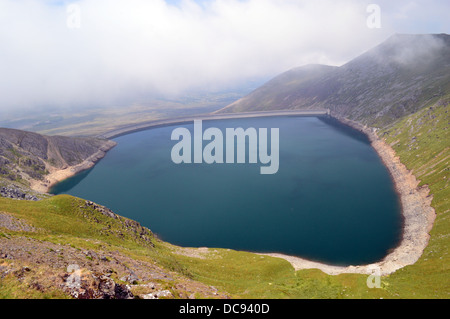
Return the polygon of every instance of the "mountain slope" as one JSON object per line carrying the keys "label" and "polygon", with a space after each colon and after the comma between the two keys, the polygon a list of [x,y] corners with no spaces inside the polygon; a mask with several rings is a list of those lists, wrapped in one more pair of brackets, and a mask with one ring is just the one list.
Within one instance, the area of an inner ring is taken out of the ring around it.
{"label": "mountain slope", "polygon": [[277,110],[276,105],[284,105],[286,109],[297,109],[301,104],[305,108],[314,108],[320,97],[328,92],[326,91],[321,91],[321,82],[324,77],[335,72],[339,68],[335,67],[320,65],[307,65],[307,66],[296,68],[286,72],[268,82],[248,95],[228,106],[219,112],[258,111]]}
{"label": "mountain slope", "polygon": [[[70,196],[55,196],[38,201],[20,201],[0,197],[0,298],[137,298],[229,298],[448,298],[450,294],[449,273],[449,178],[449,118],[450,96],[448,92],[448,35],[434,37],[400,36],[340,68],[315,66],[293,70],[270,82],[225,111],[232,111],[240,105],[244,110],[255,107],[255,101],[259,100],[266,110],[276,107],[279,103],[287,108],[307,108],[328,107],[340,115],[373,125],[380,125],[379,136],[392,146],[404,164],[423,182],[418,186],[429,185],[437,215],[429,244],[418,262],[381,279],[381,288],[368,289],[366,275],[350,274],[330,276],[316,269],[297,271],[285,260],[250,253],[211,248],[207,249],[180,248],[158,240],[149,230],[135,222],[119,216],[102,206]],[[0,169],[5,168],[7,179],[14,179],[11,173],[28,179],[33,174],[47,178],[44,168],[59,169],[93,159],[106,141],[89,139],[79,140],[45,137],[30,133],[0,130]],[[70,264],[79,267],[80,286],[73,285],[73,273],[69,269]],[[418,42],[420,47],[426,43],[431,52],[410,49]],[[417,59],[425,63],[414,64]]]}
{"label": "mountain slope", "polygon": [[[46,136],[35,133],[28,132],[12,129],[0,128],[0,179],[6,183],[19,184],[26,186],[40,183],[46,185],[50,182],[46,180],[50,173],[79,166],[78,169],[82,169],[94,164],[99,159],[104,156],[105,152],[114,146],[116,142],[94,138],[74,138],[58,136]],[[75,169],[73,173],[77,173]]]}
{"label": "mountain slope", "polygon": [[392,294],[404,298],[449,298],[450,294],[450,257],[448,250],[450,243],[449,232],[450,226],[449,214],[450,210],[450,143],[450,93],[435,103],[431,103],[415,113],[404,118],[381,130],[378,135],[391,145],[400,159],[415,176],[421,181],[418,187],[420,189],[425,186],[429,187],[432,200],[431,204],[436,213],[436,219],[430,234],[430,240],[422,256],[416,264],[404,268],[391,275],[388,280]]}
{"label": "mountain slope", "polygon": [[191,295],[206,298],[227,297],[216,289],[192,280],[188,278],[181,267],[171,256],[171,248],[154,237],[151,231],[136,222],[117,215],[106,208],[88,201],[64,195],[51,197],[37,202],[0,198],[0,298],[68,298],[91,299],[123,299],[140,298],[144,299],[173,298],[187,298]]}
{"label": "mountain slope", "polygon": [[450,36],[446,34],[437,35],[395,35],[380,45],[340,67],[306,66],[289,71],[275,78],[243,98],[228,106],[219,112],[238,112],[264,110],[299,109],[326,108],[339,115],[372,126],[382,126],[393,122],[397,119],[415,112],[431,102],[436,101],[450,91]]}
{"label": "mountain slope", "polygon": [[[381,279],[381,289],[369,289],[366,283],[368,275],[350,274],[331,276],[316,269],[296,271],[286,260],[244,252],[231,251],[227,249],[208,249],[180,248],[158,240],[151,231],[135,222],[117,215],[106,208],[88,201],[65,195],[47,198],[37,202],[0,198],[0,298],[230,298],[446,298],[450,295],[448,246],[449,212],[449,120],[450,94],[435,103],[431,103],[417,112],[398,121],[379,131],[379,135],[395,149],[402,161],[425,184],[429,185],[437,215],[429,245],[418,262]],[[79,275],[80,285],[74,284],[74,274]],[[73,267],[79,267],[79,272],[73,273]]]}
{"label": "mountain slope", "polygon": [[[379,133],[398,153],[402,161],[431,189],[437,216],[429,245],[418,262],[381,279],[381,289],[371,289],[367,287],[367,275],[349,274],[330,276],[316,269],[295,271],[286,260],[249,253],[210,248],[197,249],[176,247],[158,240],[149,230],[128,219],[118,216],[106,208],[84,200],[65,195],[52,197],[37,202],[0,198],[0,298],[226,298],[421,298],[449,298],[449,218],[449,156],[448,137],[450,95],[387,127]],[[74,285],[74,273],[69,270],[71,265],[79,268],[80,285]]]}

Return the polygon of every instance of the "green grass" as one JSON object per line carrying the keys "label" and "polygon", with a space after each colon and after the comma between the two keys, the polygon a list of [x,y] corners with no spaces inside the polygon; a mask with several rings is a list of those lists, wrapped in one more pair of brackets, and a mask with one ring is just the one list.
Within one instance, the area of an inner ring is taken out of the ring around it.
{"label": "green grass", "polygon": [[436,212],[436,220],[431,233],[431,239],[421,259],[415,264],[400,270],[389,278],[392,293],[405,297],[436,298],[450,298],[450,261],[448,250],[450,243],[449,231],[450,227],[449,213],[450,209],[450,190],[449,185],[450,173],[449,169],[450,153],[450,119],[449,115],[450,95],[448,95],[440,102],[430,105],[416,113],[401,120],[383,131],[384,137],[388,143],[392,143],[394,149],[402,161],[421,182],[419,186],[429,185],[430,192],[433,197],[432,205]]}
{"label": "green grass", "polygon": [[450,139],[449,114],[448,116],[450,98],[448,96],[439,102],[433,103],[416,113],[400,120],[380,132],[388,143],[398,142],[393,146],[401,160],[421,181],[420,186],[428,185],[433,197],[432,206],[436,209],[437,217],[431,235],[431,240],[422,257],[416,264],[404,268],[389,276],[382,277],[381,289],[369,289],[366,284],[367,276],[354,274],[345,274],[337,276],[329,276],[318,270],[294,271],[287,262],[266,258],[261,260],[253,254],[234,252],[221,253],[222,259],[218,258],[206,261],[186,258],[182,261],[193,274],[195,278],[223,288],[241,297],[248,298],[260,297],[273,298],[450,298],[450,262],[448,254],[450,221],[449,216],[450,189],[448,185],[449,181]]}
{"label": "green grass", "polygon": [[[0,198],[0,211],[5,211],[28,222],[39,230],[35,233],[6,232],[5,236],[12,238],[16,236],[26,236],[63,245],[68,244],[79,249],[96,250],[100,249],[112,251],[117,250],[137,260],[152,261],[164,268],[176,272],[185,277],[214,286],[236,298],[372,298],[389,297],[385,289],[369,290],[366,284],[366,276],[352,275],[329,276],[318,270],[305,270],[295,272],[292,266],[285,260],[251,253],[220,249],[214,250],[204,259],[184,256],[173,253],[175,246],[153,239],[154,247],[144,244],[126,232],[121,222],[104,216],[98,212],[91,210],[86,215],[86,210],[80,208],[86,201],[70,196],[62,195],[36,202],[20,201]],[[6,298],[13,297],[21,298],[25,296],[32,298],[59,297],[57,293],[43,294],[33,291],[29,296],[25,291],[32,290],[16,280],[8,278],[0,281],[2,293],[0,297]],[[111,230],[121,231],[124,237],[102,232],[107,224]]]}
{"label": "green grass", "polygon": [[[134,237],[124,228],[123,223],[115,219],[109,218],[94,210],[84,208],[84,200],[61,194],[38,202],[22,201],[0,198],[0,209],[26,221],[39,230],[35,233],[26,233],[7,231],[1,233],[6,237],[26,236],[63,245],[68,244],[79,249],[97,250],[101,247],[110,251],[117,250],[137,260],[153,261],[162,267],[228,292],[234,297],[251,298],[339,298],[344,297],[349,280],[347,276],[332,277],[315,270],[296,272],[286,260],[244,252],[220,249],[203,259],[183,256],[173,253],[174,246],[153,239],[153,246],[144,243]],[[33,290],[31,295],[26,294],[29,288],[16,280],[7,278],[0,281],[2,293],[0,297],[6,298],[13,297],[21,298],[25,296],[33,298],[59,297],[54,294],[47,295],[38,293]],[[363,290],[367,290],[364,278],[356,278]],[[105,225],[113,232],[104,233]],[[351,285],[358,286],[352,279]],[[118,236],[119,231],[123,236]]]}
{"label": "green grass", "polygon": [[378,289],[372,290],[368,288],[366,283],[367,277],[359,275],[348,275],[330,276],[316,269],[298,271],[296,272],[288,262],[282,259],[235,251],[219,250],[215,258],[209,258],[205,260],[187,257],[182,257],[181,261],[192,273],[195,279],[222,289],[239,298],[296,299],[334,299],[357,298],[374,298],[389,297],[384,289]]}
{"label": "green grass", "polygon": [[77,242],[77,243],[89,241],[101,241],[109,245],[118,246],[128,249],[139,249],[151,246],[139,239],[132,232],[128,231],[122,222],[128,219],[121,217],[120,220],[110,218],[91,208],[84,207],[85,200],[80,199],[65,195],[61,195],[48,198],[37,202],[12,200],[4,198],[0,198],[0,211],[5,211],[12,214],[17,217],[25,220],[40,230],[34,234],[27,234],[27,236],[50,241],[64,243]]}
{"label": "green grass", "polygon": [[0,280],[0,299],[69,299],[68,295],[59,290],[53,290],[44,292],[34,289],[30,289],[27,283],[20,283],[15,279],[10,276]]}
{"label": "green grass", "polygon": [[[450,262],[448,253],[450,221],[449,190],[449,118],[448,113],[450,96],[443,103],[433,104],[412,115],[407,117],[380,131],[381,136],[391,143],[404,164],[421,180],[421,185],[429,185],[433,199],[432,204],[436,211],[437,215],[430,242],[423,255],[417,263],[399,270],[392,275],[383,277],[381,289],[369,289],[366,284],[367,276],[355,274],[344,274],[332,277],[316,269],[297,271],[285,260],[251,253],[222,249],[211,249],[205,258],[190,257],[173,253],[176,247],[153,238],[151,245],[137,238],[123,226],[124,218],[119,220],[109,218],[94,210],[84,207],[84,200],[65,195],[51,197],[38,202],[18,201],[0,197],[0,211],[8,212],[38,228],[38,232],[25,234],[8,231],[0,232],[1,237],[26,236],[61,244],[70,244],[73,248],[95,250],[99,249],[116,250],[135,259],[155,262],[162,267],[203,283],[214,286],[236,298],[423,298],[450,298]],[[58,298],[62,296],[59,291],[43,293],[34,291],[29,295],[30,288],[9,277],[0,281],[0,298]]]}
{"label": "green grass", "polygon": [[296,298],[450,298],[450,262],[448,253],[450,224],[449,215],[450,208],[449,167],[450,154],[449,95],[439,102],[433,103],[416,113],[400,120],[380,132],[388,143],[398,142],[393,146],[401,160],[416,176],[421,182],[420,186],[428,185],[433,197],[432,206],[436,209],[437,217],[431,235],[430,242],[423,255],[416,264],[404,268],[389,276],[382,277],[382,289],[368,289],[366,284],[367,276],[347,274],[336,276],[329,276],[317,270],[294,271],[287,263],[281,264],[270,259],[256,263],[255,255],[236,252],[224,254],[224,259],[208,260],[208,265],[203,261],[189,259],[185,260],[194,277],[215,285],[222,284],[225,289],[243,297]]}

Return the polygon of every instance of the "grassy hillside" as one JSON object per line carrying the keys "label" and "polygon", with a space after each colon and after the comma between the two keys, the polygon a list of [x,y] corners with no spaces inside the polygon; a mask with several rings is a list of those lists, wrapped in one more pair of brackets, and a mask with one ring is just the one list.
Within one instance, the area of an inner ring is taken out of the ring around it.
{"label": "grassy hillside", "polygon": [[[148,287],[153,285],[170,292],[170,298],[184,298],[188,297],[209,298],[239,297],[246,298],[310,298],[373,297],[386,296],[384,291],[369,291],[365,284],[365,276],[344,275],[332,277],[315,270],[296,272],[286,260],[242,252],[220,249],[184,249],[159,241],[147,230],[145,239],[135,232],[136,228],[141,229],[138,224],[121,217],[112,218],[86,205],[87,201],[63,195],[36,202],[0,198],[0,216],[12,218],[20,228],[12,228],[13,222],[5,223],[4,218],[0,228],[0,298],[51,298],[71,297],[65,289],[65,279],[68,275],[67,266],[74,263],[80,265],[84,273],[99,277],[109,273],[117,285],[128,284],[135,297],[149,293]],[[130,273],[135,274],[137,279],[128,283],[124,282],[122,278]]]}
{"label": "grassy hillside", "polygon": [[[218,262],[211,268],[197,261],[188,262],[186,267],[206,280],[211,284],[224,283],[229,291],[240,293],[245,290],[249,296],[284,298],[450,298],[450,257],[448,253],[450,242],[450,190],[449,186],[450,172],[450,94],[437,102],[431,103],[414,114],[406,117],[381,130],[379,135],[394,148],[401,160],[415,175],[421,182],[420,186],[427,185],[430,189],[430,196],[433,196],[432,206],[436,211],[437,217],[431,233],[431,238],[428,246],[417,263],[399,270],[393,274],[381,279],[381,289],[368,289],[366,284],[367,276],[348,274],[336,276],[329,276],[317,270],[292,271],[284,267],[248,269],[241,265],[249,262],[245,260],[240,264],[232,267],[237,271],[233,274],[217,273],[217,267],[221,267]],[[258,275],[262,282],[244,280]],[[234,280],[233,275],[238,276],[238,280]],[[272,276],[265,277],[269,272]]]}
{"label": "grassy hillside", "polygon": [[392,275],[389,281],[392,291],[402,296],[411,297],[437,297],[450,298],[450,257],[448,253],[448,248],[450,244],[450,215],[450,190],[449,186],[450,172],[450,95],[448,95],[437,103],[431,104],[414,114],[405,118],[383,130],[381,134],[386,141],[390,143],[402,161],[422,183],[418,186],[428,185],[430,189],[430,194],[433,198],[432,205],[437,215],[435,223],[431,233],[431,239],[421,259],[414,265],[403,269]]}
{"label": "grassy hillside", "polygon": [[[172,297],[188,297],[187,292],[195,294],[199,297],[220,297],[225,295],[208,286],[202,285],[190,279],[190,274],[172,256],[172,247],[156,239],[150,231],[135,222],[116,215],[105,208],[70,196],[56,196],[37,202],[0,198],[0,298],[37,298],[78,296],[84,290],[90,292],[84,297],[101,296],[106,292],[101,288],[102,278],[109,281],[110,286],[131,285],[133,294],[137,296],[169,290]],[[67,287],[67,279],[70,274],[67,267],[74,264],[78,265],[83,274],[82,287]]]}
{"label": "grassy hillside", "polygon": [[[383,54],[396,56],[394,42],[364,56],[346,66],[344,75],[333,74],[333,81],[315,75],[317,70],[314,66],[306,73],[299,69],[270,82],[269,88],[283,86],[271,99],[265,95],[267,87],[258,93],[257,98],[273,104],[263,106],[267,110],[280,101],[295,103],[301,100],[318,103],[322,97],[329,97],[341,115],[350,114],[353,118],[380,128],[378,135],[392,146],[401,160],[421,182],[420,186],[427,185],[433,198],[432,204],[437,214],[429,245],[417,263],[399,270],[393,274],[382,278],[380,289],[369,289],[366,284],[367,276],[352,274],[330,276],[316,269],[297,271],[285,260],[251,253],[222,249],[194,249],[177,247],[159,240],[147,229],[135,222],[117,215],[105,208],[78,198],[67,196],[40,197],[41,201],[25,201],[0,197],[0,298],[228,298],[450,298],[449,218],[450,204],[449,174],[450,146],[449,90],[448,63],[445,56],[438,59],[439,63],[425,64],[407,72],[403,71],[394,76],[392,65],[378,71],[368,61]],[[41,167],[20,159],[31,154],[18,152],[23,148],[6,147],[0,158],[11,163],[28,163],[39,172]],[[70,285],[70,265],[78,265],[81,282],[79,286]],[[2,164],[0,169],[6,167],[3,182],[18,183],[11,174],[13,168]],[[372,72],[379,72],[378,82],[368,82]],[[422,68],[435,70],[427,77],[421,78]],[[334,68],[320,68],[320,73],[336,72]],[[340,76],[352,74],[350,83]],[[296,78],[299,74],[308,77],[304,81]],[[333,84],[346,87],[342,91]],[[300,86],[302,90],[296,91],[291,88]],[[245,102],[255,106],[250,98]],[[330,98],[336,91],[341,94]],[[319,85],[310,87],[313,82]],[[356,91],[362,94],[351,95]],[[395,91],[396,96],[388,95]]]}
{"label": "grassy hillside", "polygon": [[[0,198],[0,210],[21,221],[22,225],[33,227],[34,231],[14,231],[0,223],[0,257],[0,298],[18,298],[68,297],[73,296],[63,289],[68,264],[76,262],[89,274],[110,271],[112,279],[118,284],[128,284],[135,297],[141,297],[149,293],[148,287],[155,284],[157,289],[171,292],[168,298],[224,298],[228,296],[234,298],[450,298],[450,292],[448,247],[449,243],[449,164],[449,115],[450,95],[436,103],[429,105],[413,115],[406,117],[381,131],[380,135],[394,147],[401,159],[423,183],[430,187],[437,216],[429,245],[418,262],[381,279],[381,289],[369,289],[366,284],[367,276],[352,274],[329,276],[318,270],[295,271],[286,260],[254,254],[223,249],[193,249],[176,247],[158,240],[146,229],[144,239],[140,235],[142,228],[138,224],[121,217],[114,218],[98,209],[93,208],[83,200],[64,195],[50,198],[38,202],[22,201]],[[20,254],[28,246],[12,247],[4,243],[17,241],[22,238],[36,242],[34,251]],[[57,245],[59,251],[66,250],[66,254],[58,253],[59,263],[46,264],[52,245]],[[127,283],[120,279],[131,271],[138,279]],[[27,259],[26,254],[38,255],[45,254],[38,263],[32,258]],[[14,259],[4,258],[6,246]],[[143,268],[160,275],[153,278]],[[30,271],[20,271],[24,267],[29,267]],[[44,271],[47,276],[40,276]],[[113,264],[112,260],[120,261]]]}

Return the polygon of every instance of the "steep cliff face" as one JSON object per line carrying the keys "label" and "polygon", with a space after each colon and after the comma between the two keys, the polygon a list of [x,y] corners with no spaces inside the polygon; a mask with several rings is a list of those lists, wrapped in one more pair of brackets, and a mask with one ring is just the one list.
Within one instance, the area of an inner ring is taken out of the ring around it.
{"label": "steep cliff face", "polygon": [[27,185],[35,183],[38,181],[44,181],[49,174],[56,171],[78,166],[83,164],[87,167],[86,163],[94,163],[104,155],[106,151],[115,146],[115,142],[93,138],[76,138],[57,136],[46,136],[35,133],[28,132],[12,129],[0,128],[0,178],[7,181]]}
{"label": "steep cliff face", "polygon": [[316,65],[311,65],[291,70],[277,77],[245,97],[226,107],[220,112],[234,112],[266,110],[327,108],[339,116],[346,117],[364,124],[380,127],[389,124],[402,117],[412,114],[431,102],[438,100],[450,91],[450,36],[446,34],[437,35],[395,35],[380,45],[340,67],[331,67]]}

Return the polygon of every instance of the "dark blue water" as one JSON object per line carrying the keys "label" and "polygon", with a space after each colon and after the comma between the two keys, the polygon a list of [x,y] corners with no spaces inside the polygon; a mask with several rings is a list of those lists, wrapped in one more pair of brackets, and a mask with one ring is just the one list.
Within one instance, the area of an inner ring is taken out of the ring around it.
{"label": "dark blue water", "polygon": [[[275,118],[241,119],[203,122],[203,128],[218,127],[225,133],[225,128],[280,128],[280,168],[276,175],[260,175],[260,164],[174,164],[171,159],[171,149],[177,142],[171,140],[172,127],[157,128],[116,138],[118,144],[94,168],[58,184],[52,191],[56,194],[65,193],[94,201],[110,208],[118,214],[138,221],[149,228],[165,241],[182,246],[227,248],[260,252],[278,252],[338,265],[363,264],[378,261],[399,243],[402,225],[400,205],[388,172],[366,138],[356,131],[335,123],[315,117],[273,117]],[[183,125],[193,131],[194,125]]]}

